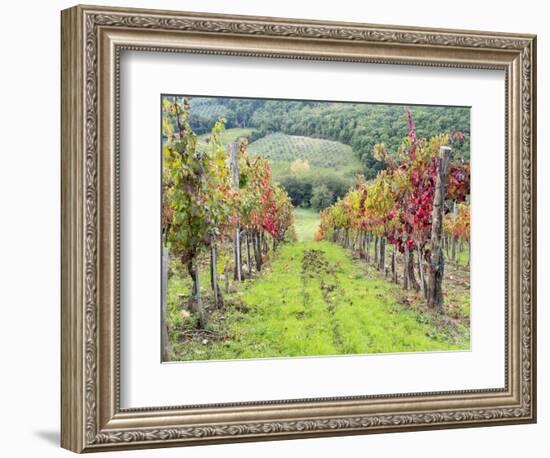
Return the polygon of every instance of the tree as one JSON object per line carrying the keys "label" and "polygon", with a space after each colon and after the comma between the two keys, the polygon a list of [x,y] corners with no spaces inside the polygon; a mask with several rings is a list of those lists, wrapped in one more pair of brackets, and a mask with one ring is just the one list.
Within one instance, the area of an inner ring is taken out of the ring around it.
{"label": "tree", "polygon": [[311,207],[319,211],[320,211],[328,207],[333,203],[334,195],[332,191],[325,185],[319,185],[313,189],[312,196],[310,202]]}
{"label": "tree", "polygon": [[214,302],[217,307],[223,307],[223,296],[218,282],[217,263],[217,243],[229,234],[231,227],[231,216],[234,211],[232,203],[232,182],[227,157],[227,153],[221,142],[221,135],[224,129],[223,120],[219,119],[213,127],[208,143],[208,167],[205,177],[208,193],[206,202],[208,219],[208,229],[207,240],[210,250],[210,273],[211,285],[214,295]]}
{"label": "tree", "polygon": [[163,197],[170,210],[171,221],[165,220],[167,237],[175,252],[179,253],[181,262],[187,269],[193,283],[193,297],[191,301],[192,307],[199,317],[199,327],[206,326],[206,316],[203,308],[201,295],[198,256],[209,237],[209,216],[207,212],[208,190],[206,175],[208,167],[208,155],[198,150],[196,136],[188,124],[189,110],[190,106],[188,99],[175,97],[171,100],[167,98],[163,100],[163,116],[162,121],[163,135],[166,139],[163,149],[163,169],[165,188]]}
{"label": "tree", "polygon": [[300,206],[305,207],[309,206],[312,194],[312,183],[309,176],[299,177],[290,175],[283,177],[280,181],[281,185],[286,191],[290,197],[294,206]]}
{"label": "tree", "polygon": [[435,185],[435,189],[432,214],[431,243],[429,278],[427,296],[428,305],[437,309],[442,309],[443,305],[443,290],[442,285],[444,273],[444,258],[441,243],[443,225],[444,209],[444,203],[446,192],[446,187],[448,168],[448,163],[451,151],[449,147],[442,146],[440,150],[440,155],[437,162],[437,175]]}

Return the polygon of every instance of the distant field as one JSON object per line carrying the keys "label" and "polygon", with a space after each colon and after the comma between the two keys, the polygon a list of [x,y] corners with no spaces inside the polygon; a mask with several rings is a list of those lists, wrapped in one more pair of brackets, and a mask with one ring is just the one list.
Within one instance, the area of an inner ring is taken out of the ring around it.
{"label": "distant field", "polygon": [[[221,135],[221,143],[228,146],[228,145],[240,139],[248,137],[254,130],[250,128],[231,128],[223,131]],[[207,140],[210,136],[210,133],[198,136],[198,144],[199,148],[205,147],[207,144]]]}
{"label": "distant field", "polygon": [[307,160],[313,166],[329,168],[348,166],[358,164],[358,162],[350,146],[334,141],[308,137],[288,135],[281,133],[273,133],[259,139],[250,144],[249,151],[252,153],[260,154],[272,161],[283,161],[291,162],[297,159]]}
{"label": "distant field", "polygon": [[197,98],[193,97],[191,100],[192,112],[192,116],[196,116],[202,118],[214,120],[225,115],[229,109],[227,107],[221,104],[215,103],[217,101],[215,99],[207,98]]}
{"label": "distant field", "polygon": [[320,222],[320,218],[319,213],[314,210],[310,209],[295,208],[293,211],[294,221],[295,228],[298,241],[312,241],[316,230]]}

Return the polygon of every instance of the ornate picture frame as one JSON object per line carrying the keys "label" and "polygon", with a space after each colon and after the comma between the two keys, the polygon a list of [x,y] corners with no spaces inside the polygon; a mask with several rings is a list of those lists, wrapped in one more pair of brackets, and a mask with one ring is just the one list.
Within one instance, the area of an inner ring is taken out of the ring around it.
{"label": "ornate picture frame", "polygon": [[[287,19],[86,6],[76,6],[62,12],[62,149],[62,248],[61,359],[62,363],[61,446],[76,452],[83,452],[260,440],[268,440],[536,422],[536,36],[530,35],[325,22]],[[496,70],[505,71],[506,219],[505,223],[506,271],[505,388],[495,389],[320,398],[242,403],[127,409],[120,408],[119,296],[119,189],[120,55],[124,50],[241,56]]]}

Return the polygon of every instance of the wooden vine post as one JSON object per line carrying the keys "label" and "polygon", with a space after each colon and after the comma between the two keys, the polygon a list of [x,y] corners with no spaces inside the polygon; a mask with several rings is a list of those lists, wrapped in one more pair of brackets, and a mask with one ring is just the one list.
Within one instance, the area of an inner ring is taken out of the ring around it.
{"label": "wooden vine post", "polygon": [[370,253],[371,237],[371,233],[369,232],[367,233],[366,248],[366,262],[369,263],[370,261]]}
{"label": "wooden vine post", "polygon": [[194,294],[195,292],[194,308],[194,312],[198,315],[199,319],[199,325],[200,329],[205,329],[206,325],[206,316],[205,311],[203,307],[201,290],[200,281],[200,270],[198,256],[194,256],[190,262],[192,263],[192,268],[194,272],[195,280],[195,287]]}
{"label": "wooden vine post", "polygon": [[386,274],[386,239],[382,236],[381,238],[380,236],[379,248],[380,252],[379,257],[379,265],[378,267],[381,273],[382,272],[385,276]]}
{"label": "wooden vine post", "polygon": [[211,268],[211,277],[212,287],[214,295],[214,301],[216,306],[219,306],[219,297],[217,283],[217,259],[216,246],[215,241],[211,241],[211,250],[210,254],[211,260],[210,264]]}
{"label": "wooden vine post", "polygon": [[398,284],[399,282],[398,278],[397,265],[397,251],[395,245],[393,245],[392,254],[392,265],[391,263],[392,270],[392,278],[394,283]]}
{"label": "wooden vine post", "polygon": [[[452,258],[451,258],[453,263],[455,262],[457,258],[456,247],[457,241],[457,237],[454,235],[452,235],[452,247],[451,252]],[[457,205],[455,200],[453,203],[453,224],[456,224],[457,216]]]}
{"label": "wooden vine post", "polygon": [[[235,279],[240,283],[242,279],[241,255],[240,242],[240,223],[237,215],[237,222],[235,230],[234,246],[235,264]],[[229,148],[230,154],[231,167],[233,179],[233,186],[237,191],[239,188],[239,173],[238,168],[237,145],[236,143],[232,143]]]}
{"label": "wooden vine post", "polygon": [[438,168],[435,187],[432,215],[431,248],[431,254],[429,274],[429,279],[427,295],[427,301],[429,306],[440,310],[443,308],[443,292],[442,285],[444,273],[444,259],[442,243],[442,231],[444,211],[444,202],[446,191],[446,186],[449,158],[450,158],[451,148],[443,146],[440,149],[440,154],[438,158]]}
{"label": "wooden vine post", "polygon": [[247,259],[248,273],[249,277],[252,277],[252,268],[251,253],[250,234],[251,232],[249,228],[247,231],[246,229],[246,241]]}
{"label": "wooden vine post", "polygon": [[409,262],[409,253],[408,248],[405,247],[403,254],[403,289],[408,291],[409,287],[409,268],[408,270]]}
{"label": "wooden vine post", "polygon": [[214,303],[217,308],[223,308],[224,302],[218,280],[218,256],[217,252],[216,239],[212,238],[210,246],[210,265],[211,285],[214,296]]}
{"label": "wooden vine post", "polygon": [[426,290],[426,282],[424,276],[424,267],[422,254],[422,250],[419,243],[417,243],[418,266],[420,281],[420,286],[423,297],[426,298],[427,291]]}
{"label": "wooden vine post", "polygon": [[162,251],[162,266],[161,289],[161,305],[162,309],[161,318],[161,341],[162,361],[167,361],[171,352],[171,347],[169,339],[166,316],[167,312],[167,293],[168,271],[169,249],[163,242]]}

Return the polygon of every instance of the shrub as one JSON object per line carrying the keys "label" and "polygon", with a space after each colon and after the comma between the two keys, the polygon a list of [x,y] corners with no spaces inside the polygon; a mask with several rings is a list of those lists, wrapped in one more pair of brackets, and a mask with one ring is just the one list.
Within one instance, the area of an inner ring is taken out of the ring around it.
{"label": "shrub", "polygon": [[292,203],[295,207],[300,206],[305,207],[309,206],[312,193],[312,186],[311,177],[307,175],[302,177],[298,177],[290,175],[281,177],[280,184],[288,194],[291,199]]}
{"label": "shrub", "polygon": [[334,198],[334,194],[326,185],[322,184],[313,189],[312,196],[310,201],[311,207],[319,211],[320,211],[328,207],[333,204]]}

